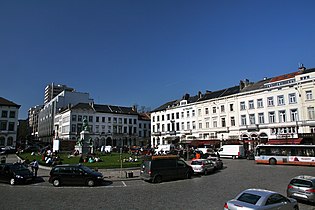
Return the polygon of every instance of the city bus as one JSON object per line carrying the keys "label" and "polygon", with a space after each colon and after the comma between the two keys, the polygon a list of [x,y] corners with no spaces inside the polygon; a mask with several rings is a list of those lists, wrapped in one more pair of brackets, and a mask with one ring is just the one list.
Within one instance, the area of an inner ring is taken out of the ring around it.
{"label": "city bus", "polygon": [[274,165],[279,164],[300,165],[304,165],[315,166],[315,145],[258,145],[255,150],[255,162],[257,163]]}

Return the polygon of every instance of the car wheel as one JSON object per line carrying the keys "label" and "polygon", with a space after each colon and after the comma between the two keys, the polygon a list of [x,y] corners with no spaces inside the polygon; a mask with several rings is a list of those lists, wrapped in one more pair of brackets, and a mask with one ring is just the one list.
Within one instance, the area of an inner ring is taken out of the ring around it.
{"label": "car wheel", "polygon": [[192,173],[191,172],[187,172],[186,177],[187,179],[191,179],[192,175]]}
{"label": "car wheel", "polygon": [[53,186],[58,187],[60,186],[60,180],[59,179],[55,179],[54,181],[53,179]]}
{"label": "car wheel", "polygon": [[16,179],[12,178],[10,180],[10,185],[15,185],[15,180]]}
{"label": "car wheel", "polygon": [[299,210],[299,207],[298,206],[294,206],[294,210]]}
{"label": "car wheel", "polygon": [[94,180],[90,179],[87,181],[87,185],[90,187],[93,187],[95,184]]}
{"label": "car wheel", "polygon": [[208,173],[208,171],[206,169],[204,172],[204,175],[207,175]]}
{"label": "car wheel", "polygon": [[269,160],[269,164],[272,165],[276,165],[277,162],[276,159],[272,158]]}
{"label": "car wheel", "polygon": [[161,183],[162,181],[162,176],[158,175],[154,178],[154,183]]}

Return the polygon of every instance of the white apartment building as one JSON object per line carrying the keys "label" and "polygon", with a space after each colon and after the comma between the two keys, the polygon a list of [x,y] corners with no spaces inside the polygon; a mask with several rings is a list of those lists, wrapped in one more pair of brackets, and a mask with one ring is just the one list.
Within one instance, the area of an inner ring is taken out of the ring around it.
{"label": "white apartment building", "polygon": [[91,103],[80,103],[76,105],[67,107],[66,109],[60,110],[58,114],[56,114],[54,123],[56,138],[64,141],[68,140],[77,141],[80,136],[82,129],[84,119],[87,119],[89,127],[90,135],[94,143],[94,147],[100,147],[104,145],[118,146],[120,147],[124,146],[128,147],[137,145],[144,146],[150,142],[150,119],[139,114],[135,108],[136,107],[125,107],[109,105],[103,105]]}
{"label": "white apartment building", "polygon": [[47,142],[51,143],[53,139],[54,135],[54,123],[55,115],[60,109],[80,103],[92,103],[94,99],[90,99],[88,93],[75,92],[71,91],[64,90],[51,100],[43,106],[38,115],[38,137],[40,141]]}
{"label": "white apartment building", "polygon": [[17,132],[18,120],[18,114],[20,106],[13,102],[6,99],[2,97],[0,97],[0,147],[2,147],[11,146],[16,147]]}
{"label": "white apartment building", "polygon": [[308,143],[315,143],[315,111],[314,113],[315,101],[314,95],[315,89],[315,69],[308,69],[301,67],[298,71],[292,73],[271,78],[265,78],[262,80],[254,83],[247,80],[241,81],[239,86],[232,87],[217,91],[212,92],[208,91],[203,94],[199,93],[192,97],[187,94],[181,99],[169,102],[154,110],[151,114],[151,128],[152,132],[151,143],[154,146],[159,144],[178,143],[188,143],[198,145],[214,145],[218,147],[220,144],[237,143],[243,143],[248,149],[252,149],[259,143],[285,143],[289,144]]}

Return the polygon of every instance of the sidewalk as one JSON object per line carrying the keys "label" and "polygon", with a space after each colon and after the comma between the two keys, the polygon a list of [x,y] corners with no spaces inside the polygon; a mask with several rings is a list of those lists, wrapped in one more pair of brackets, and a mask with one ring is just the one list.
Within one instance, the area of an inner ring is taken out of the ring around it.
{"label": "sidewalk", "polygon": [[[140,169],[139,167],[137,168],[125,168],[119,169],[121,168],[111,169],[98,169],[98,171],[102,173],[104,177],[105,180],[114,181],[122,181],[139,180],[140,178]],[[6,156],[0,156],[2,157],[6,157],[6,163],[14,163],[19,161],[20,160],[18,156],[14,154],[9,154]],[[38,173],[40,177],[42,175],[45,176],[49,176],[49,173],[51,169],[51,167],[43,166],[44,165],[39,165],[39,169],[43,171]]]}

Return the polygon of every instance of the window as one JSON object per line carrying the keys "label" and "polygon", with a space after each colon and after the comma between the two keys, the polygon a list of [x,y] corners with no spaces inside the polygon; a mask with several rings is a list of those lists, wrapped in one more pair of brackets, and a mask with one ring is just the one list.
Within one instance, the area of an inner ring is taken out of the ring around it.
{"label": "window", "polygon": [[167,114],[167,120],[170,120],[170,114]]}
{"label": "window", "polygon": [[176,112],[176,119],[179,119],[179,112]]}
{"label": "window", "polygon": [[263,108],[263,99],[257,99],[257,107],[259,108]]}
{"label": "window", "polygon": [[284,101],[284,97],[285,96],[281,95],[277,97],[278,99],[278,105],[280,106],[285,104]]}
{"label": "window", "polygon": [[5,138],[2,136],[0,136],[0,146],[5,146]]}
{"label": "window", "polygon": [[134,119],[134,123],[136,126],[137,122],[137,119]]}
{"label": "window", "polygon": [[203,123],[199,122],[199,129],[202,129],[202,124]]}
{"label": "window", "polygon": [[117,118],[115,116],[113,119],[113,123],[117,124]]}
{"label": "window", "polygon": [[241,125],[244,126],[246,125],[246,115],[241,115]]}
{"label": "window", "polygon": [[155,116],[152,117],[152,122],[155,122]]}
{"label": "window", "polygon": [[221,118],[221,123],[222,127],[226,127],[226,122],[225,118]]}
{"label": "window", "polygon": [[108,117],[108,123],[111,123],[111,117]]}
{"label": "window", "polygon": [[162,129],[161,127],[163,133],[164,131],[165,133],[165,126],[166,125],[162,124]]}
{"label": "window", "polygon": [[5,121],[0,121],[0,130],[3,131],[7,130],[7,122]]}
{"label": "window", "polygon": [[202,114],[201,109],[198,109],[198,116],[202,116]]}
{"label": "window", "polygon": [[269,112],[269,123],[275,123],[275,112]]}
{"label": "window", "polygon": [[195,115],[195,110],[192,110],[192,117],[196,116]]}
{"label": "window", "polygon": [[215,119],[213,122],[213,127],[217,127],[217,121]]}
{"label": "window", "polygon": [[105,117],[102,117],[102,121],[104,124],[105,120]]}
{"label": "window", "polygon": [[279,110],[279,121],[280,123],[285,122],[286,122],[286,115],[285,110],[281,110],[280,112]]}
{"label": "window", "polygon": [[208,122],[206,122],[206,128],[209,128],[210,127],[210,123]]}
{"label": "window", "polygon": [[13,137],[9,136],[11,137],[8,137],[7,142],[7,146],[13,146]]}
{"label": "window", "polygon": [[187,122],[187,130],[190,130],[190,122]]}
{"label": "window", "polygon": [[13,122],[9,122],[9,125],[8,130],[10,131],[14,131],[15,123]]}
{"label": "window", "polygon": [[312,95],[312,91],[310,90],[306,91],[305,90],[306,96],[306,100],[312,100],[313,99]]}
{"label": "window", "polygon": [[296,103],[296,94],[295,93],[291,93],[290,95],[289,93],[289,103],[292,104]]}
{"label": "window", "polygon": [[72,124],[71,131],[72,133],[76,133],[76,124]]}
{"label": "window", "polygon": [[250,114],[249,117],[249,121],[251,125],[255,124],[255,115],[254,114]]}
{"label": "window", "polygon": [[162,117],[162,121],[166,120],[164,119],[164,115],[160,116]]}
{"label": "window", "polygon": [[192,121],[192,129],[196,129],[196,126],[195,121]]}
{"label": "window", "polygon": [[72,121],[75,122],[76,122],[77,118],[77,116],[76,115],[72,115]]}
{"label": "window", "polygon": [[181,130],[185,130],[184,122],[181,122]]}
{"label": "window", "polygon": [[294,122],[298,120],[298,113],[297,109],[291,109],[290,112],[291,121]]}
{"label": "window", "polygon": [[245,110],[246,109],[245,104],[245,102],[240,102],[240,110]]}
{"label": "window", "polygon": [[205,114],[208,115],[209,113],[209,109],[207,108],[205,108]]}
{"label": "window", "polygon": [[184,112],[181,112],[181,117],[183,120],[184,116]]}
{"label": "window", "polygon": [[82,122],[82,115],[78,115],[78,121],[81,122]]}
{"label": "window", "polygon": [[216,107],[212,107],[212,111],[213,109],[212,113],[215,114],[216,112]]}
{"label": "window", "polygon": [[3,118],[7,118],[8,111],[4,110],[3,109],[1,116]]}
{"label": "window", "polygon": [[269,107],[272,106],[274,106],[274,102],[273,97],[268,97],[267,99],[267,103]]}
{"label": "window", "polygon": [[179,131],[180,130],[180,126],[178,122],[176,124],[176,130]]}
{"label": "window", "polygon": [[89,116],[89,122],[93,122],[93,116]]}
{"label": "window", "polygon": [[[157,116],[157,122],[161,121],[160,120],[160,116]],[[130,124],[132,124],[131,122]],[[131,121],[132,123],[132,120]]]}
{"label": "window", "polygon": [[132,120],[133,119],[129,118],[129,124],[132,124]]}
{"label": "window", "polygon": [[234,111],[234,104],[230,104],[230,111]]}
{"label": "window", "polygon": [[258,113],[258,120],[259,124],[264,124],[264,113]]}
{"label": "window", "polygon": [[96,122],[99,122],[99,118],[100,117],[96,116]]}
{"label": "window", "polygon": [[171,115],[171,119],[174,120],[175,118],[175,113],[172,113]]}
{"label": "window", "polygon": [[9,118],[15,118],[15,113],[17,112],[13,111],[10,111]]}
{"label": "window", "polygon": [[225,106],[223,105],[221,105],[221,112],[225,112]]}
{"label": "window", "polygon": [[255,101],[251,100],[249,102],[249,109],[254,109],[254,102]]}
{"label": "window", "polygon": [[118,118],[118,123],[121,124],[122,124],[122,118]]}
{"label": "window", "polygon": [[191,117],[190,116],[190,112],[189,111],[185,112],[187,113],[187,118]]}
{"label": "window", "polygon": [[235,126],[235,117],[231,117],[231,126]]}
{"label": "window", "polygon": [[315,112],[314,107],[309,107],[307,108],[309,120],[314,120],[315,118]]}

